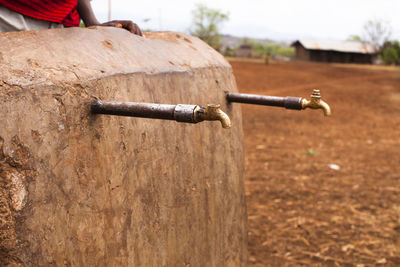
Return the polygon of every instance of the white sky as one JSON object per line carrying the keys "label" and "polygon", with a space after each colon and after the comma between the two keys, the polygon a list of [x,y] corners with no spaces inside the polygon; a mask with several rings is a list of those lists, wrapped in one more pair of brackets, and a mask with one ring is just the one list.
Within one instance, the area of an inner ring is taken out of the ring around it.
{"label": "white sky", "polygon": [[[192,16],[191,12],[197,3],[202,3],[210,7],[229,13],[229,21],[223,25],[222,32],[240,37],[266,38],[278,40],[291,40],[300,38],[342,40],[353,34],[361,35],[363,26],[369,19],[383,19],[390,23],[393,29],[392,38],[400,39],[400,0],[273,0],[248,0],[244,1],[234,0],[144,0],[112,0],[112,19],[131,19],[143,29],[180,31],[187,32],[191,24]],[[92,0],[92,5],[99,20],[103,22],[107,21],[108,7],[108,0]],[[146,18],[151,20],[145,22]]]}

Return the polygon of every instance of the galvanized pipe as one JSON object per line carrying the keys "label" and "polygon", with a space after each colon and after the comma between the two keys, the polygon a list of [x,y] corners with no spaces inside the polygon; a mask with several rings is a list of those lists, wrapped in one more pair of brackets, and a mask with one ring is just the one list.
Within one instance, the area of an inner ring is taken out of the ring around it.
{"label": "galvanized pipe", "polygon": [[246,94],[234,93],[226,92],[226,98],[228,102],[232,102],[252,104],[271,106],[283,107],[289,109],[299,110],[303,109],[302,104],[302,98],[296,97],[283,97],[269,96],[250,94]]}
{"label": "galvanized pipe", "polygon": [[126,116],[148,118],[156,118],[170,120],[174,120],[174,115],[175,105],[166,105],[146,103],[127,102],[105,101],[94,100],[91,104],[91,109],[92,113],[98,114],[102,114],[122,116]]}
{"label": "galvanized pipe", "polygon": [[106,101],[94,100],[91,104],[91,109],[92,113],[99,114],[136,117],[158,119],[171,120],[175,120],[180,122],[197,123],[194,120],[194,111],[197,106],[195,105],[178,105],[162,104],[148,103],[130,102],[126,102]]}
{"label": "galvanized pipe", "polygon": [[207,107],[203,107],[196,105],[192,105],[180,104],[176,105],[148,103],[128,102],[105,101],[95,100],[91,103],[91,112],[95,114],[100,114],[135,117],[158,119],[171,120],[188,123],[198,123],[206,120],[209,121],[219,120],[223,128],[231,128],[231,122],[229,117],[221,110],[219,105],[208,105]]}

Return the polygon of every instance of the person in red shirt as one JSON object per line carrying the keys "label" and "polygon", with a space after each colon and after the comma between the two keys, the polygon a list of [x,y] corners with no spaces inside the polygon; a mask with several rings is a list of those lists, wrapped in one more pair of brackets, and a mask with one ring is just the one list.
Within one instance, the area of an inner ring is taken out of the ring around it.
{"label": "person in red shirt", "polygon": [[3,31],[34,30],[44,28],[73,27],[78,27],[81,19],[82,19],[86,26],[112,26],[126,29],[135,34],[142,36],[142,33],[137,24],[127,20],[116,20],[104,23],[100,23],[95,16],[89,0],[0,0],[0,32]]}

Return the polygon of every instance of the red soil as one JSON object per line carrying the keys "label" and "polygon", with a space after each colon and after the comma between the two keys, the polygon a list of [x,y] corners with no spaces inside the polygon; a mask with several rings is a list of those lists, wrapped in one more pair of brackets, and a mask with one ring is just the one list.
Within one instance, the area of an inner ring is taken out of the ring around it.
{"label": "red soil", "polygon": [[[249,224],[249,266],[299,266],[303,265],[324,266],[368,266],[377,264],[400,266],[400,70],[389,71],[327,64],[297,63],[262,64],[241,62],[232,63],[240,92],[282,96],[300,96],[308,98],[314,88],[321,89],[322,98],[332,107],[333,117],[324,117],[321,110],[290,111],[273,107],[242,105],[244,126],[246,154],[246,189]],[[339,170],[330,169],[329,164],[339,165]]]}

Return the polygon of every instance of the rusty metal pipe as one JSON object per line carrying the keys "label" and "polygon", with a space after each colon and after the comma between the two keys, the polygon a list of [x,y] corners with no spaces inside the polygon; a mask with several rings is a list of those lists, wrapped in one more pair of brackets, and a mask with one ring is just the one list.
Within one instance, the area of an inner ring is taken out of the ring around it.
{"label": "rusty metal pipe", "polygon": [[91,109],[92,113],[99,114],[136,117],[147,118],[160,119],[171,120],[175,120],[174,115],[176,105],[165,105],[148,103],[126,102],[106,101],[94,100],[91,104]]}
{"label": "rusty metal pipe", "polygon": [[219,120],[223,128],[231,128],[231,122],[227,114],[226,114],[220,109],[219,105],[208,105],[207,107],[203,107],[196,105],[192,105],[180,104],[176,105],[148,103],[130,102],[102,101],[95,100],[91,104],[91,112],[95,114],[100,114],[135,117],[158,119],[171,120],[188,123],[196,123],[204,121],[208,121]]}
{"label": "rusty metal pipe", "polygon": [[226,98],[228,102],[234,102],[260,105],[271,106],[283,107],[287,109],[301,110],[306,108],[315,109],[319,109],[323,110],[325,116],[331,116],[331,110],[328,104],[321,99],[320,91],[314,88],[310,101],[304,98],[298,97],[281,97],[260,95],[250,94],[246,94],[234,93],[226,92]]}
{"label": "rusty metal pipe", "polygon": [[262,105],[269,106],[283,107],[287,109],[302,110],[302,98],[296,97],[287,97],[267,96],[263,95],[247,94],[233,93],[227,92],[226,97],[229,102],[233,102],[242,103]]}

